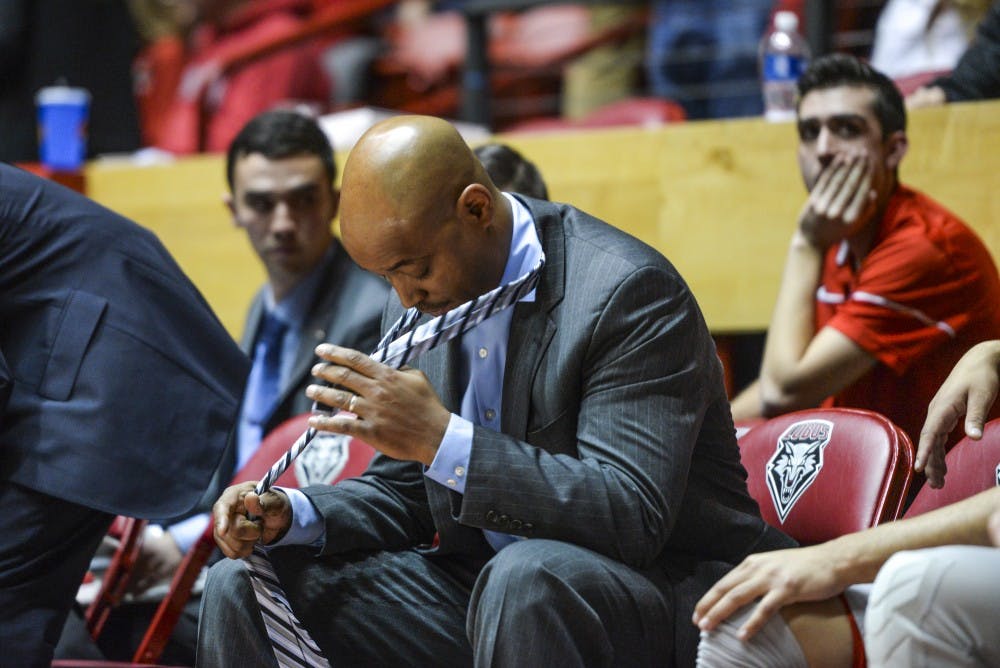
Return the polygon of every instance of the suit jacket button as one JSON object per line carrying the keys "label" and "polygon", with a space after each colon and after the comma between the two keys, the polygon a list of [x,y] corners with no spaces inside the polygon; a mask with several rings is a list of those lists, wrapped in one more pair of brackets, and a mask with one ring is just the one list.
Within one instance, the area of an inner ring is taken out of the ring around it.
{"label": "suit jacket button", "polygon": [[503,528],[507,528],[510,522],[509,517],[505,515],[501,515],[496,519],[496,523]]}
{"label": "suit jacket button", "polygon": [[497,518],[497,514],[492,510],[488,510],[485,516],[488,522],[495,523]]}
{"label": "suit jacket button", "polygon": [[522,528],[522,523],[519,519],[515,519],[510,522],[509,528],[512,530],[517,530]]}

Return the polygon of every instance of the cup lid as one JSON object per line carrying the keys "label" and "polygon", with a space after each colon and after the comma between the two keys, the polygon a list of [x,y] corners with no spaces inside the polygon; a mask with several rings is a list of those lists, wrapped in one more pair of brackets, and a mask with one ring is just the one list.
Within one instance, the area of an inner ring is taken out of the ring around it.
{"label": "cup lid", "polygon": [[36,95],[36,104],[41,105],[63,104],[72,105],[80,105],[87,104],[90,98],[90,94],[88,90],[84,88],[64,86],[52,86],[41,88]]}

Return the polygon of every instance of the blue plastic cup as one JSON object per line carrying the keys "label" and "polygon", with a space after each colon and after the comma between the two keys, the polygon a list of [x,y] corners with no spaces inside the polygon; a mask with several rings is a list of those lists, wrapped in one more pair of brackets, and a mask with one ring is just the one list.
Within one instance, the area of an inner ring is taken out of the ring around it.
{"label": "blue plastic cup", "polygon": [[87,123],[89,114],[90,94],[86,89],[63,86],[53,86],[40,89],[36,95],[38,131],[39,157],[41,164],[54,171],[75,171],[81,167],[85,159],[87,140]]}

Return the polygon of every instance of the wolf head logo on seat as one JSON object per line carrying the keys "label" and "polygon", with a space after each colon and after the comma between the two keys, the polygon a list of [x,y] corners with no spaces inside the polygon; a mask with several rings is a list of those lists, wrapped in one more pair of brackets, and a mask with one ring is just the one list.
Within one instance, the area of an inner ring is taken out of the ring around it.
{"label": "wolf head logo on seat", "polygon": [[294,462],[295,476],[301,487],[313,484],[329,484],[338,477],[345,467],[349,458],[351,438],[349,436],[324,432],[319,432],[310,445]]}
{"label": "wolf head logo on seat", "polygon": [[823,465],[823,450],[830,441],[833,425],[831,421],[814,419],[794,423],[787,428],[777,440],[776,450],[766,465],[766,482],[780,520],[783,523],[794,505],[804,492],[815,480]]}

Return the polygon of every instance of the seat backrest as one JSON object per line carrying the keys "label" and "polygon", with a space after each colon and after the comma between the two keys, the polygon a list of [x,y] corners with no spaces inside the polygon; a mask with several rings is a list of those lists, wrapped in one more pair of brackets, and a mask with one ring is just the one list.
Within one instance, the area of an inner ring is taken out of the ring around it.
{"label": "seat backrest", "polygon": [[[296,459],[288,470],[277,479],[276,485],[295,488],[315,484],[332,484],[342,479],[359,475],[365,470],[375,451],[371,446],[358,439],[326,432],[318,432],[309,445]],[[233,484],[247,480],[258,480],[285,453],[308,428],[309,412],[292,417],[278,425],[263,439],[257,451],[233,479]]]}
{"label": "seat backrest", "polygon": [[906,517],[912,517],[967,498],[992,487],[1000,485],[1000,419],[986,423],[982,438],[977,441],[967,437],[962,439],[946,454],[945,461],[947,470],[944,487],[935,489],[925,484],[919,491],[905,514]]}
{"label": "seat backrest", "polygon": [[912,478],[913,446],[904,432],[881,414],[859,409],[833,408],[798,411],[774,418],[749,430],[739,440],[742,461],[748,473],[748,491],[757,501],[763,518],[803,544],[814,544],[898,518],[901,513]]}
{"label": "seat backrest", "polygon": [[[351,437],[319,432],[286,472],[276,480],[276,485],[292,488],[313,484],[333,484],[343,479],[362,474],[376,452],[369,444]],[[195,582],[214,549],[213,527],[209,525],[196,543],[186,554],[173,578],[167,595],[160,604],[134,657],[135,662],[155,663],[159,658],[189,598]],[[268,433],[255,453],[234,477],[232,483],[259,479],[296,441],[307,430],[310,413],[304,413],[285,420]]]}
{"label": "seat backrest", "polygon": [[102,632],[111,610],[120,603],[127,590],[141,546],[141,539],[148,520],[121,516],[117,516],[109,530],[108,536],[117,540],[118,544],[97,586],[95,594],[84,615],[86,627],[92,638],[97,639]]}

